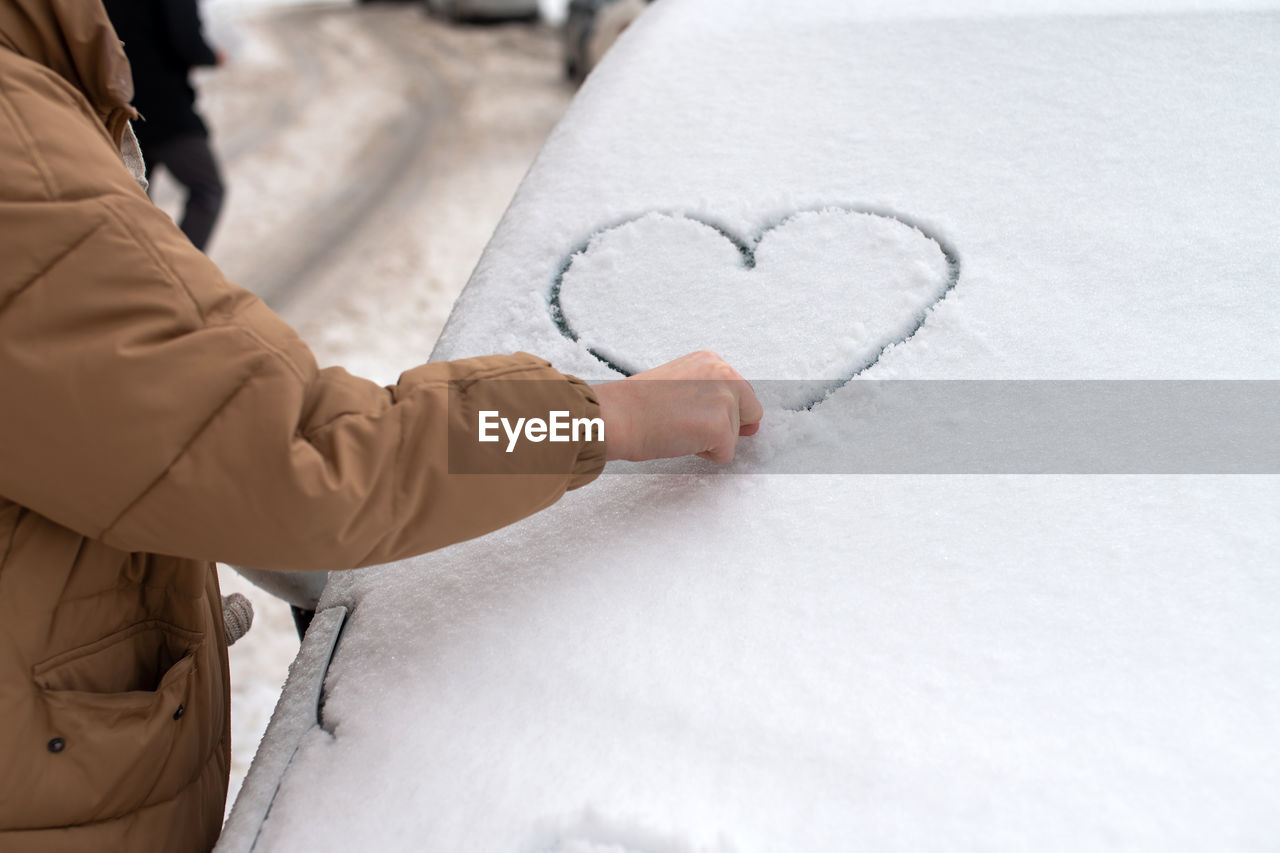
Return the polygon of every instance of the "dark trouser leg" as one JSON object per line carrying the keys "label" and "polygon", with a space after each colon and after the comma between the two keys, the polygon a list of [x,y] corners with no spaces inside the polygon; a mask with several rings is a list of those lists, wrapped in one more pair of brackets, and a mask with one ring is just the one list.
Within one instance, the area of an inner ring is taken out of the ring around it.
{"label": "dark trouser leg", "polygon": [[307,629],[315,616],[316,610],[307,610],[294,605],[290,605],[291,612],[301,641],[304,637]]}
{"label": "dark trouser leg", "polygon": [[179,226],[195,247],[203,251],[208,242],[223,203],[224,186],[207,137],[199,134],[189,134],[163,143],[150,145],[144,153],[149,172],[154,165],[163,165],[188,192],[184,211]]}

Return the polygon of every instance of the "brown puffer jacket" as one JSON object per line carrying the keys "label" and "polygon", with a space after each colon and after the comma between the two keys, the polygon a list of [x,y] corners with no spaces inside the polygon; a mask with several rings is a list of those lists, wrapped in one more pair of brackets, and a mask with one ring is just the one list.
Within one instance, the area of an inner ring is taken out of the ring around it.
{"label": "brown puffer jacket", "polygon": [[[319,370],[305,344],[255,297],[231,285],[146,196],[120,161],[131,89],[127,62],[97,0],[0,0],[0,682],[0,851],[207,851],[219,834],[228,775],[229,747],[227,662],[213,559],[275,569],[338,569],[389,561],[473,537],[531,514],[597,474],[605,464],[603,442],[530,444],[509,455],[474,442],[475,410],[570,411],[573,417],[596,417],[599,411],[587,386],[524,354],[419,366],[385,389],[336,369]],[[559,474],[478,476],[449,475],[483,447],[486,470],[534,470]],[[487,383],[492,378],[545,380]]]}

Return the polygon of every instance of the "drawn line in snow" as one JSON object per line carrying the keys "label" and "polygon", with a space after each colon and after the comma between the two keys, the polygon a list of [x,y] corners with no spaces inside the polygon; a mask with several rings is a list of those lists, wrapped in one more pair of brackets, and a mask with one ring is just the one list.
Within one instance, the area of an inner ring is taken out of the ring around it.
{"label": "drawn line in snow", "polygon": [[[756,267],[756,250],[766,235],[805,214],[867,214],[892,220],[917,231],[938,246],[948,267],[946,281],[934,300],[923,306],[906,332],[885,342],[868,358],[854,365],[847,375],[826,382],[810,383],[818,390],[801,405],[787,407],[797,411],[809,411],[852,379],[874,366],[890,347],[908,341],[923,327],[931,310],[943,301],[958,284],[961,266],[958,254],[950,243],[912,217],[893,210],[872,206],[823,206],[797,210],[780,219],[769,223],[748,240],[741,239],[729,228],[709,219],[678,212],[650,211],[622,219],[598,229],[567,254],[548,295],[548,308],[553,323],[562,335],[575,343],[580,342],[580,337],[566,315],[561,303],[561,293],[565,277],[577,259],[588,251],[595,240],[602,235],[653,214],[692,221],[711,229],[730,242],[739,251],[743,268],[749,270]],[[624,376],[631,376],[646,368],[629,366],[596,348],[587,346],[586,351],[611,370]]]}

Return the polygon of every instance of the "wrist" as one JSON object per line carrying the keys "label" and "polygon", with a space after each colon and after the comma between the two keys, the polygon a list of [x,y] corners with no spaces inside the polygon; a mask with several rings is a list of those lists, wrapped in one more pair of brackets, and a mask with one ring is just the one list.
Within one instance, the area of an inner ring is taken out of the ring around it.
{"label": "wrist", "polygon": [[609,461],[627,459],[631,440],[631,425],[627,406],[624,401],[622,381],[592,386],[600,409],[600,416],[604,422],[605,460]]}

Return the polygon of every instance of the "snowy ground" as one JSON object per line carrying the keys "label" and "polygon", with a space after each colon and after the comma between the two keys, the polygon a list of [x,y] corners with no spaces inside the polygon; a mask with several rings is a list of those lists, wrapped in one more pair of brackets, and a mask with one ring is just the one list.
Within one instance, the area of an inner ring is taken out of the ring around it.
{"label": "snowy ground", "polygon": [[[212,129],[229,185],[229,198],[209,252],[231,279],[262,294],[310,342],[321,364],[338,364],[382,383],[426,359],[450,309],[521,177],[572,95],[561,77],[557,34],[542,26],[518,25],[454,28],[426,19],[418,4],[354,5],[221,0],[205,8],[207,33],[231,50],[229,67],[199,74],[200,103]],[[224,590],[248,594],[256,609],[255,628],[231,650],[233,745],[231,804],[274,706],[298,642],[288,607],[224,568],[221,573]],[[172,213],[179,209],[177,187],[162,174],[157,182],[156,201]]]}

